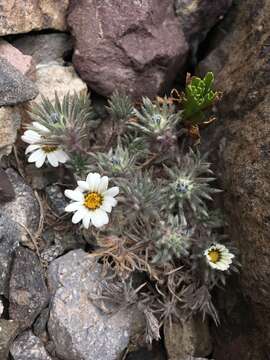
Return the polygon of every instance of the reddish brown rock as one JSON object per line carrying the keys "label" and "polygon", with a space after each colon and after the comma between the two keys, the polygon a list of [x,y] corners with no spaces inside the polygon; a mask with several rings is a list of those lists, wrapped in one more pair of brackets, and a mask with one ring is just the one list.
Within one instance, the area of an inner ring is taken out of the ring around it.
{"label": "reddish brown rock", "polygon": [[170,85],[184,65],[188,50],[188,46],[180,27],[178,18],[174,15],[173,0],[143,0],[125,1],[112,0],[108,1],[100,0],[95,1],[87,0],[76,1],[72,0],[68,19],[68,23],[75,38],[75,49],[73,60],[75,67],[82,79],[86,81],[91,88],[100,94],[108,96],[117,88],[125,91],[135,98],[145,95],[151,97],[162,92]]}
{"label": "reddish brown rock", "polygon": [[[200,66],[202,73],[210,69],[217,75],[216,87],[223,91],[223,97],[218,108],[217,116],[219,120],[207,130],[207,142],[220,149],[218,159],[220,179],[223,183],[225,206],[228,216],[228,232],[240,251],[242,266],[240,279],[241,283],[241,289],[254,315],[254,320],[248,328],[247,333],[253,331],[252,343],[249,338],[245,338],[246,348],[240,352],[245,354],[245,359],[260,360],[268,358],[270,350],[270,241],[270,173],[269,169],[270,149],[270,47],[270,24],[269,20],[270,2],[263,0],[239,0],[221,27],[215,40],[217,48],[211,52]],[[221,360],[240,359],[239,345],[244,332],[242,327],[240,334],[230,340],[231,345],[230,350],[224,345],[223,356],[217,358]],[[251,312],[237,316],[244,322]],[[225,343],[221,337],[221,343]]]}
{"label": "reddish brown rock", "polygon": [[24,54],[5,40],[0,40],[0,56],[4,58],[12,65],[19,70],[22,74],[26,76],[32,80],[35,80],[35,64],[32,57]]}

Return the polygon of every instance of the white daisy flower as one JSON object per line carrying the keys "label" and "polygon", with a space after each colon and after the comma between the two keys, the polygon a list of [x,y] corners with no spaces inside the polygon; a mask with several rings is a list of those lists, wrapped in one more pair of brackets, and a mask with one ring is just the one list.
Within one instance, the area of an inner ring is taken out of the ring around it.
{"label": "white daisy flower", "polygon": [[70,203],[64,210],[68,212],[75,212],[72,218],[72,222],[75,224],[82,221],[85,228],[88,229],[91,224],[98,228],[108,223],[110,221],[107,213],[111,212],[113,207],[117,205],[117,201],[114,197],[119,193],[119,188],[116,186],[108,189],[108,184],[109,180],[107,176],[102,177],[97,173],[89,173],[85,181],[78,181],[78,187],[74,190],[65,190],[65,195],[74,202]]}
{"label": "white daisy flower", "polygon": [[208,263],[212,268],[223,271],[228,270],[232,262],[232,260],[235,256],[231,253],[229,251],[224,245],[220,244],[214,244],[203,252],[206,258]]}
{"label": "white daisy flower", "polygon": [[[48,163],[54,167],[58,167],[59,163],[64,163],[69,160],[68,156],[59,146],[51,145],[44,145],[40,144],[42,140],[42,136],[39,132],[32,130],[26,130],[22,136],[22,140],[30,145],[26,149],[25,154],[31,153],[28,159],[30,163],[34,162],[36,167],[40,169],[47,159]],[[33,127],[42,133],[48,134],[51,131],[45,127],[37,122],[32,122]]]}

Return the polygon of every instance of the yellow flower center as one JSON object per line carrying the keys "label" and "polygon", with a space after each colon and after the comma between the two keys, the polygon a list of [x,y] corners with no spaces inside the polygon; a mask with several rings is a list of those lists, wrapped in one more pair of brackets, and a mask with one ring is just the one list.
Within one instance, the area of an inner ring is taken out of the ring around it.
{"label": "yellow flower center", "polygon": [[89,209],[94,210],[98,208],[102,205],[103,200],[103,196],[100,194],[96,192],[91,192],[84,195],[84,206],[88,208]]}
{"label": "yellow flower center", "polygon": [[208,256],[210,257],[210,261],[213,263],[217,263],[220,260],[221,256],[220,252],[219,251],[215,249],[216,250],[212,250],[208,252]]}
{"label": "yellow flower center", "polygon": [[42,150],[46,153],[50,153],[55,151],[57,150],[57,146],[53,146],[45,145],[43,147],[42,145]]}

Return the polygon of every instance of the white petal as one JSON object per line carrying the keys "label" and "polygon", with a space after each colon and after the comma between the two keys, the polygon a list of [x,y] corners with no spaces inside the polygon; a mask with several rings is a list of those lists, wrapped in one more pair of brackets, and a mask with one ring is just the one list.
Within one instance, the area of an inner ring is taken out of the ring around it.
{"label": "white petal", "polygon": [[104,200],[102,204],[101,209],[106,210],[104,211],[110,212],[112,211],[112,207],[116,206],[117,202],[117,200],[110,196],[106,196],[104,199]]}
{"label": "white petal", "polygon": [[65,207],[65,211],[68,212],[73,212],[79,209],[79,208],[83,206],[81,202],[75,202],[71,203]]}
{"label": "white petal", "polygon": [[113,197],[119,194],[119,187],[115,186],[116,187],[113,187],[107,190],[102,194],[105,196],[109,196]]}
{"label": "white petal", "polygon": [[54,167],[58,167],[59,163],[56,155],[55,152],[50,152],[46,154],[48,155],[47,156],[49,164],[53,166]]}
{"label": "white petal", "polygon": [[109,178],[106,176],[102,176],[104,177],[101,177],[98,189],[98,192],[102,193],[107,190],[108,186]]}
{"label": "white petal", "polygon": [[45,162],[46,158],[46,154],[44,152],[40,157],[40,158],[36,160],[35,165],[37,168],[43,167],[42,166]]}
{"label": "white petal", "polygon": [[220,252],[228,252],[228,250],[224,245],[220,244],[217,244],[213,247],[216,249],[220,250]]}
{"label": "white petal", "polygon": [[32,124],[35,129],[48,133],[50,132],[50,130],[38,122],[33,122]]}
{"label": "white petal", "polygon": [[69,156],[61,149],[57,149],[55,152],[55,156],[56,155],[58,160],[60,163],[64,163],[68,161],[69,160]]}
{"label": "white petal", "polygon": [[98,228],[106,224],[108,224],[109,220],[107,213],[104,210],[98,209],[97,210],[90,212],[91,216],[91,220],[93,225]]}
{"label": "white petal", "polygon": [[77,181],[78,186],[81,190],[82,191],[89,191],[89,184],[85,181]]}
{"label": "white petal", "polygon": [[219,270],[224,271],[228,269],[229,267],[229,265],[222,264],[220,263],[216,263],[216,268]]}
{"label": "white petal", "polygon": [[100,180],[100,174],[96,173],[89,173],[86,179],[86,180],[89,185],[90,192],[91,191],[97,191],[99,186]]}
{"label": "white petal", "polygon": [[217,268],[217,265],[214,263],[210,261],[208,262],[211,267],[215,269]]}
{"label": "white petal", "polygon": [[74,214],[72,218],[72,222],[75,224],[76,224],[81,221],[84,217],[85,216],[86,216],[88,212],[87,209],[82,206],[82,207],[79,208]]}
{"label": "white petal", "polygon": [[91,217],[91,213],[88,211],[87,215],[84,216],[83,221],[83,226],[87,229],[89,228]]}
{"label": "white petal", "polygon": [[44,161],[46,157],[46,155],[43,150],[39,148],[39,149],[35,151],[29,156],[28,161],[29,162],[35,162],[39,159],[44,157]]}
{"label": "white petal", "polygon": [[76,190],[65,190],[65,196],[72,200],[81,202],[82,204],[84,201],[84,197],[82,193],[80,191]]}
{"label": "white petal", "polygon": [[21,137],[24,142],[31,144],[35,143],[40,141],[41,137],[38,133],[32,130],[26,130],[22,136],[23,137]]}
{"label": "white petal", "polygon": [[40,148],[40,145],[35,145],[34,144],[27,146],[27,147],[25,151],[25,154],[27,154],[31,152]]}

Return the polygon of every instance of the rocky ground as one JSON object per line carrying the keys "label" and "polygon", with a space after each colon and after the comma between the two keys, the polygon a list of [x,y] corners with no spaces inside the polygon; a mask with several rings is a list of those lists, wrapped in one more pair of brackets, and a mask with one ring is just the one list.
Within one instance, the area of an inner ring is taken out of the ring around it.
{"label": "rocky ground", "polygon": [[[268,117],[269,113],[270,30],[269,23],[270,4],[265,0],[222,0],[215,2],[208,0],[134,0],[130,1],[106,0],[70,0],[26,1],[5,1],[0,7],[0,263],[0,360],[114,360],[118,359],[189,360],[215,359],[220,360],[264,360],[269,358],[269,300],[270,296],[269,265],[269,207],[270,187],[268,166],[270,150]],[[98,293],[102,278],[101,269],[88,257],[89,246],[86,236],[79,235],[65,220],[64,209],[67,203],[62,191],[61,168],[57,174],[49,169],[37,171],[23,160],[24,147],[20,139],[23,124],[29,122],[27,111],[33,100],[40,102],[41,94],[53,100],[55,90],[61,99],[68,92],[93,91],[94,105],[97,109],[104,96],[109,96],[115,88],[123,89],[135,100],[144,95],[152,97],[171,89],[175,81],[183,81],[187,69],[202,74],[211,69],[217,77],[216,88],[223,92],[223,99],[215,110],[218,120],[202,133],[207,150],[215,149],[212,155],[224,193],[224,209],[227,215],[227,231],[240,252],[242,267],[240,278],[232,279],[228,293],[217,292],[217,300],[223,322],[219,328],[195,318],[163,329],[163,340],[153,345],[152,350],[140,346],[140,338],[144,331],[144,322],[137,310],[122,310],[112,316],[101,311],[91,300]]]}

